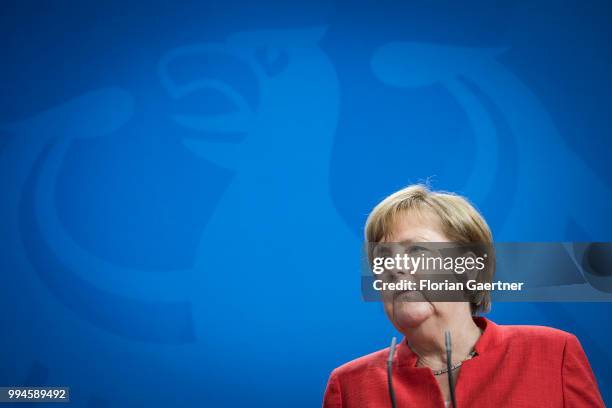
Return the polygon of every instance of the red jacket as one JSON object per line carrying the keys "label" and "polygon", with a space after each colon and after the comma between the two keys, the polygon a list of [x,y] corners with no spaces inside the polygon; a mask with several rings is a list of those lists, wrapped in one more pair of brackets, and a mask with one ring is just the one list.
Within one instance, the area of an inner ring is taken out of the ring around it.
{"label": "red jacket", "polygon": [[[556,329],[534,326],[499,326],[487,319],[479,317],[474,320],[484,332],[475,346],[477,356],[463,363],[455,387],[457,408],[486,407],[502,408],[507,407],[604,407],[596,381],[584,352],[575,336]],[[329,379],[323,402],[323,408],[367,408],[392,407],[388,391],[386,364],[389,349],[384,349],[350,362],[334,370]],[[393,382],[398,408],[421,407],[445,407],[442,394],[431,370],[425,367],[415,367],[417,359],[404,340],[398,345],[393,366]]]}

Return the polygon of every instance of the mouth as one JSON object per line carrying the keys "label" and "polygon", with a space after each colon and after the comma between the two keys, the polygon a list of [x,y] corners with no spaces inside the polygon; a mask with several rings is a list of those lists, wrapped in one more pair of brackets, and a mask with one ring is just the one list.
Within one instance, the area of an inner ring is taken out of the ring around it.
{"label": "mouth", "polygon": [[395,302],[420,302],[424,301],[429,302],[428,298],[426,296],[423,292],[416,290],[407,290],[403,291],[399,291],[394,293],[393,300]]}

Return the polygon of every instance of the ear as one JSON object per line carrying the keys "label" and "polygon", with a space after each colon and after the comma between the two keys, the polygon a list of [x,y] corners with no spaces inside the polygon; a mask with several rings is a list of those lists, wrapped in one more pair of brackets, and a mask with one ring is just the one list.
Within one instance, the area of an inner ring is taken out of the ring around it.
{"label": "ear", "polygon": [[[479,276],[481,272],[482,271],[477,268],[477,265],[471,269],[466,269],[465,273],[464,274],[466,280],[475,280],[479,282]],[[462,254],[466,259],[470,258],[476,260],[477,256],[473,251],[470,250]]]}

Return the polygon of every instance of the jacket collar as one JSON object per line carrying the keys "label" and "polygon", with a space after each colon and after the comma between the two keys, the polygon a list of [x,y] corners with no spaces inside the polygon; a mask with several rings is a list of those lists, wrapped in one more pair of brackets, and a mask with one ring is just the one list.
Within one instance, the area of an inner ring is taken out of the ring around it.
{"label": "jacket collar", "polygon": [[[472,317],[477,326],[480,327],[483,332],[475,345],[475,350],[478,355],[486,354],[487,351],[500,342],[500,335],[499,326],[490,320],[484,317]],[[406,338],[403,338],[396,351],[397,362],[398,366],[416,367],[418,357],[408,346]]]}

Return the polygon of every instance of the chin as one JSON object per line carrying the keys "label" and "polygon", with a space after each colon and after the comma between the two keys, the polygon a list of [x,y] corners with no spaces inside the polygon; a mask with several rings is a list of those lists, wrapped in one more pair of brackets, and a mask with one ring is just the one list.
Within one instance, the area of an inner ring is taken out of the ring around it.
{"label": "chin", "polygon": [[431,303],[427,302],[396,302],[386,311],[390,319],[398,329],[413,329],[419,326],[431,316],[434,314],[434,309]]}

